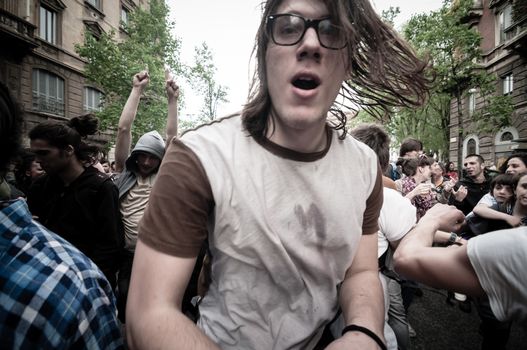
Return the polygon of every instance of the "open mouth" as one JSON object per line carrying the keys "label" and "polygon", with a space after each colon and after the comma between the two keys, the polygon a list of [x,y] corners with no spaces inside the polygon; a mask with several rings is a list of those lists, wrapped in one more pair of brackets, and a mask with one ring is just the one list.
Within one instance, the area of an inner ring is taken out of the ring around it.
{"label": "open mouth", "polygon": [[306,76],[296,77],[292,82],[293,86],[300,89],[305,90],[311,90],[316,88],[320,85],[320,81],[314,77]]}

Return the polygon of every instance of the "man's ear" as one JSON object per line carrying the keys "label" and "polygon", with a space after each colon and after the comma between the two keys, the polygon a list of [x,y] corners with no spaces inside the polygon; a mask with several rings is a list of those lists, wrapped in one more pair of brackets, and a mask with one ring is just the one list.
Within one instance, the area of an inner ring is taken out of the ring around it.
{"label": "man's ear", "polygon": [[68,145],[64,150],[65,152],[68,156],[72,156],[73,155],[75,151],[73,146],[72,145]]}

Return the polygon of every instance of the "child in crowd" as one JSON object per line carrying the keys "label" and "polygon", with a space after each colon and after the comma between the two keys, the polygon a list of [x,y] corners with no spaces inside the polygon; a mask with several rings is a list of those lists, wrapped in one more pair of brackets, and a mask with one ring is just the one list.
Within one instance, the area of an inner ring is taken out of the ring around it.
{"label": "child in crowd", "polygon": [[489,193],[482,197],[478,204],[474,207],[473,212],[468,214],[466,219],[467,223],[467,229],[470,236],[482,234],[494,230],[518,226],[520,223],[520,219],[512,215],[514,199],[513,185],[514,183],[514,176],[510,174],[500,174],[492,180]]}

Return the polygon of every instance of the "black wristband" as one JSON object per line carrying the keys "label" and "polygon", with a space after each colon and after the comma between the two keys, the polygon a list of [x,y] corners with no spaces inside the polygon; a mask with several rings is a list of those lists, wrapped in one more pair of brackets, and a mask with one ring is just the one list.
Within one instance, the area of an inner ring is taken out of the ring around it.
{"label": "black wristband", "polygon": [[379,346],[382,350],[387,350],[386,346],[378,336],[373,332],[367,328],[353,324],[347,326],[342,330],[342,334],[343,336],[346,332],[353,331],[358,331],[363,333],[367,335],[375,341]]}

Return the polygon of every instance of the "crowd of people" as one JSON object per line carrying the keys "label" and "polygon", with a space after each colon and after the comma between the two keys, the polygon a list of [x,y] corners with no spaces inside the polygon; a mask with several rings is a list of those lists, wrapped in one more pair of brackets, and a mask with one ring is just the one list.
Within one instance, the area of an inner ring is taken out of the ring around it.
{"label": "crowd of people", "polygon": [[[53,348],[120,349],[176,348],[181,349],[410,349],[412,328],[407,319],[408,308],[421,283],[466,297],[465,305],[475,304],[480,314],[484,349],[504,349],[513,320],[527,325],[527,276],[521,271],[527,260],[527,154],[512,154],[497,172],[489,172],[481,155],[466,155],[461,175],[453,163],[445,164],[424,153],[423,141],[411,138],[402,141],[398,162],[389,163],[390,138],[381,125],[363,124],[346,133],[346,115],[335,102],[343,86],[356,92],[345,99],[386,111],[395,106],[419,106],[427,98],[429,81],[425,73],[428,62],[418,59],[411,48],[374,11],[369,1],[268,0],[264,6],[255,46],[257,68],[248,101],[242,111],[177,135],[179,88],[170,74],[166,73],[167,113],[166,136],[152,130],[141,136],[132,149],[132,130],[141,98],[151,80],[146,70],[132,77],[132,89],[120,116],[115,143],[115,161],[100,157],[100,150],[86,139],[98,131],[98,119],[92,114],[72,117],[67,123],[44,122],[29,130],[30,149],[21,152],[22,113],[5,85],[0,84],[0,334],[3,347],[15,349]],[[10,176],[11,163],[18,156],[14,176]]]}

